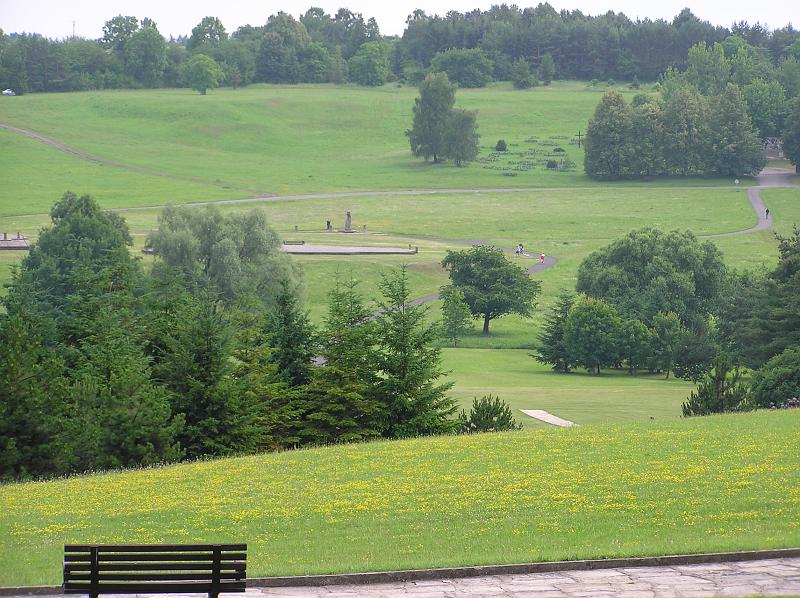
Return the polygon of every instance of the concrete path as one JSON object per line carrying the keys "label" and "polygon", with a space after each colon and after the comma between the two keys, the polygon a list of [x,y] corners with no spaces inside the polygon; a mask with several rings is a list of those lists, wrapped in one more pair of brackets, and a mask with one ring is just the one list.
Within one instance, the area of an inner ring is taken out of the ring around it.
{"label": "concrete path", "polygon": [[770,228],[772,225],[772,216],[766,217],[766,207],[760,195],[759,187],[750,187],[747,191],[751,206],[757,217],[757,221],[756,225],[750,228],[738,231],[709,235],[700,236],[700,238],[707,239],[729,237],[749,234]]}
{"label": "concrete path", "polygon": [[283,252],[294,254],[327,255],[357,255],[378,254],[395,255],[399,254],[406,255],[412,255],[418,252],[414,249],[410,249],[394,247],[374,246],[357,246],[323,245],[305,244],[301,245],[289,244],[282,244],[281,248]]}
{"label": "concrete path", "polygon": [[520,411],[526,415],[553,425],[561,427],[571,427],[576,425],[574,422],[557,417],[544,410],[531,410],[521,409]]}
{"label": "concrete path", "polygon": [[471,598],[475,597],[536,598],[680,598],[776,596],[800,595],[800,558],[677,566],[620,568],[463,578],[361,585],[340,585],[316,587],[265,588],[251,587],[246,590],[245,598],[399,598],[403,597],[426,598]]}
{"label": "concrete path", "polygon": [[434,598],[458,598],[495,596],[525,598],[567,598],[571,597],[632,598],[696,598],[716,596],[800,595],[800,559],[782,559],[777,560],[719,564],[611,569],[470,578],[354,586],[248,589],[248,598],[275,597],[346,598],[397,598],[401,597]]}

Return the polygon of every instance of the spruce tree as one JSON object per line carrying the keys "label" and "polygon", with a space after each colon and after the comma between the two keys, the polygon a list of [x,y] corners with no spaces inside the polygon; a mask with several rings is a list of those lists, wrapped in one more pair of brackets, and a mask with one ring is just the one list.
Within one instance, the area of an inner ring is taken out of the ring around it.
{"label": "spruce tree", "polygon": [[566,290],[562,290],[557,298],[556,303],[545,318],[537,352],[533,355],[539,363],[552,365],[554,371],[565,373],[569,372],[574,363],[565,344],[564,337],[565,324],[571,307],[576,299],[575,294]]}
{"label": "spruce tree", "polygon": [[301,310],[296,292],[291,288],[288,281],[281,281],[281,289],[275,300],[275,308],[268,314],[265,330],[273,350],[271,361],[277,365],[280,377],[291,386],[300,386],[307,383],[311,378],[312,360],[316,352],[315,332],[307,314]]}
{"label": "spruce tree", "polygon": [[380,284],[384,299],[380,304],[382,314],[377,320],[378,361],[382,376],[377,385],[378,396],[386,411],[385,434],[390,437],[407,437],[450,432],[456,429],[457,423],[452,417],[457,408],[455,400],[446,395],[453,383],[438,383],[442,375],[440,350],[433,345],[438,333],[435,326],[426,323],[426,307],[409,305],[410,291],[406,267],[401,267],[399,271],[384,276]]}

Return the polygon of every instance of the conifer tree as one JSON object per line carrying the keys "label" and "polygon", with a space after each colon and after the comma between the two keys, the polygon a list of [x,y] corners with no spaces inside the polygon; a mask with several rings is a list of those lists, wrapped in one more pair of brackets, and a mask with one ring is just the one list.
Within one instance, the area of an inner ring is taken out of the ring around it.
{"label": "conifer tree", "polygon": [[300,386],[307,383],[311,378],[312,360],[315,354],[315,331],[306,314],[301,309],[296,293],[290,286],[289,281],[285,280],[281,282],[281,288],[275,300],[275,308],[268,314],[265,331],[273,350],[270,360],[277,365],[280,377],[291,386]]}
{"label": "conifer tree", "polygon": [[457,422],[452,417],[457,408],[455,401],[446,394],[453,383],[438,383],[442,376],[440,350],[433,345],[438,333],[435,326],[426,323],[426,307],[409,305],[410,291],[406,269],[402,267],[399,271],[384,276],[380,286],[384,298],[380,305],[383,314],[377,319],[376,337],[379,347],[378,362],[382,375],[377,387],[378,396],[386,411],[385,434],[390,437],[405,437],[450,432],[456,428]]}
{"label": "conifer tree", "polygon": [[556,303],[546,316],[539,341],[539,348],[534,356],[539,363],[552,365],[553,371],[568,373],[574,364],[565,343],[564,334],[566,321],[570,310],[576,299],[575,294],[566,290],[562,290],[557,298]]}
{"label": "conifer tree", "polygon": [[724,355],[720,355],[715,359],[713,371],[701,381],[696,391],[691,392],[689,399],[682,406],[683,417],[721,413],[746,409],[750,395],[748,386],[743,382],[740,370],[733,367],[730,358]]}

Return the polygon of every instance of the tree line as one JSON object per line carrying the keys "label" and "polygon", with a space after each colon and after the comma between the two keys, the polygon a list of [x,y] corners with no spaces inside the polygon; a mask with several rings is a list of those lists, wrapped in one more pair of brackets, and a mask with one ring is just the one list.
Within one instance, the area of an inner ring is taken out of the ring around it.
{"label": "tree line", "polygon": [[[67,193],[51,208],[51,222],[13,274],[0,316],[0,480],[20,479],[324,444],[448,433],[465,433],[519,429],[507,405],[496,397],[476,398],[470,411],[458,413],[440,364],[440,325],[428,318],[427,307],[411,305],[409,281],[404,266],[384,275],[379,285],[381,296],[374,302],[363,297],[353,276],[337,276],[322,326],[314,327],[302,307],[302,272],[279,247],[280,241],[259,209],[227,216],[214,207],[199,209],[168,207],[162,211],[144,249],[154,257],[149,267],[129,253],[132,241],[124,218],[102,210],[91,197]],[[526,291],[510,301],[495,296],[492,316],[528,310],[539,287],[509,261],[496,262],[497,275],[525,277]],[[453,251],[446,258],[447,267],[469,258]],[[467,291],[476,314],[488,308]]]}
{"label": "tree line", "polygon": [[190,86],[187,69],[192,58],[202,54],[219,68],[218,83],[234,87],[259,82],[275,83],[326,82],[378,85],[384,83],[389,74],[389,48],[384,42],[374,19],[364,20],[363,15],[341,8],[332,16],[317,8],[311,8],[299,20],[284,12],[272,15],[263,26],[245,25],[228,34],[219,18],[208,16],[196,25],[189,36],[165,39],[152,19],[118,15],[105,23],[102,38],[95,40],[76,38],[52,40],[37,34],[7,34],[0,31],[0,87],[13,89],[18,93],[122,88]]}
{"label": "tree line", "polygon": [[580,366],[598,375],[602,368],[624,368],[633,374],[640,370],[671,374],[700,383],[683,406],[684,416],[776,406],[800,396],[800,287],[800,229],[795,228],[791,237],[778,237],[780,254],[776,268],[768,272],[733,272],[726,269],[720,252],[711,241],[699,242],[690,231],[664,233],[654,229],[640,229],[589,255],[579,267],[575,292],[563,291],[546,317],[535,359],[565,374]]}
{"label": "tree line", "polygon": [[609,79],[655,81],[671,67],[682,69],[686,67],[688,50],[697,44],[745,44],[754,50],[759,62],[795,81],[800,73],[800,33],[789,25],[773,31],[741,21],[726,29],[700,20],[686,8],[671,21],[646,19],[633,21],[620,12],[588,17],[579,11],[557,10],[546,3],[526,9],[505,5],[462,13],[451,11],[442,17],[416,10],[408,17],[402,37],[381,36],[376,20],[342,8],[332,15],[315,6],[298,18],[282,12],[270,16],[264,26],[245,25],[228,34],[218,17],[207,16],[188,35],[165,40],[153,19],[119,15],[106,22],[102,39],[51,40],[37,34],[0,33],[0,87],[9,87],[20,93],[133,87],[188,86],[186,67],[192,57],[201,54],[216,62],[220,70],[219,83],[235,87],[251,83],[350,82],[363,85],[381,85],[393,79],[419,84],[429,72],[447,72],[451,80],[464,87],[481,86],[492,80],[512,80],[522,88],[557,77],[564,79]]}
{"label": "tree line", "polygon": [[437,327],[426,318],[426,307],[408,305],[410,289],[404,268],[387,274],[380,285],[379,318],[360,295],[356,281],[342,276],[331,291],[324,325],[314,328],[302,308],[300,271],[279,248],[279,241],[259,210],[226,216],[215,209],[165,208],[147,244],[154,257],[151,268],[130,255],[131,238],[123,218],[103,210],[89,197],[67,193],[51,209],[51,221],[16,271],[3,301],[0,327],[0,479],[15,479],[150,464],[207,456],[236,454],[315,444],[413,436],[458,431],[471,420],[464,413],[459,421],[440,364]]}
{"label": "tree line", "polygon": [[696,175],[743,176],[756,174],[765,166],[761,143],[768,138],[782,137],[786,156],[795,164],[800,163],[800,65],[794,58],[786,58],[778,68],[774,67],[765,51],[737,37],[729,37],[724,42],[711,45],[702,42],[689,49],[685,70],[668,68],[657,85],[658,97],[638,93],[629,106],[618,92],[610,91],[599,103],[587,129],[585,170],[588,175],[599,179],[632,178],[665,175],[683,176]]}

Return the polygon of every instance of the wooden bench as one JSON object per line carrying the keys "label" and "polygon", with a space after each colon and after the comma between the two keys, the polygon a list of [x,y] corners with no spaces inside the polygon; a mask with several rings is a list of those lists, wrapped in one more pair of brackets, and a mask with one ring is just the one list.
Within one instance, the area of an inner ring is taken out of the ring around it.
{"label": "wooden bench", "polygon": [[102,594],[170,593],[207,593],[210,598],[217,598],[221,592],[244,592],[246,584],[246,544],[224,545],[68,545],[64,547],[63,584],[64,594],[87,594],[92,598]]}

